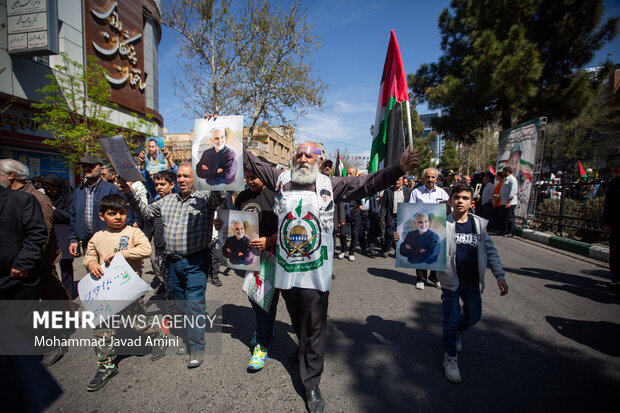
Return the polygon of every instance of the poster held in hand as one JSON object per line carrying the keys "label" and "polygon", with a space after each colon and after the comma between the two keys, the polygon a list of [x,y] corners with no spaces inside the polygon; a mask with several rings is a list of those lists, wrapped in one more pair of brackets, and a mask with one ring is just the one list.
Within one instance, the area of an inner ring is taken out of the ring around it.
{"label": "poster held in hand", "polygon": [[399,203],[397,208],[397,229],[400,239],[396,245],[396,267],[411,268],[441,271],[446,271],[446,208],[444,204],[411,203]]}
{"label": "poster held in hand", "polygon": [[99,139],[99,143],[109,159],[118,175],[125,180],[130,182],[141,181],[146,181],[136,165],[123,136],[121,135],[116,136]]}
{"label": "poster held in hand", "polygon": [[149,173],[153,174],[160,171],[167,169],[166,164],[166,160],[163,152],[164,144],[164,138],[162,137],[150,136],[145,139],[144,147],[145,149],[145,168]]}
{"label": "poster held in hand", "polygon": [[235,191],[241,191],[245,189],[243,179],[243,116],[221,116],[216,119],[195,119],[194,140],[192,146],[192,165],[194,172],[194,181],[196,190]]}
{"label": "poster held in hand", "polygon": [[259,238],[258,212],[247,212],[232,210],[218,210],[217,214],[217,218],[222,221],[223,225],[219,232],[219,240],[221,247],[223,262],[225,266],[235,269],[259,271],[261,267],[260,260],[260,252],[250,246],[250,241]]}
{"label": "poster held in hand", "polygon": [[102,278],[96,279],[89,273],[78,283],[78,291],[84,310],[94,313],[95,317],[94,324],[98,325],[102,319],[104,320],[113,315],[118,313],[142,296],[151,290],[151,289],[130,266],[121,253],[117,253],[112,260],[109,266],[102,266],[103,274]]}

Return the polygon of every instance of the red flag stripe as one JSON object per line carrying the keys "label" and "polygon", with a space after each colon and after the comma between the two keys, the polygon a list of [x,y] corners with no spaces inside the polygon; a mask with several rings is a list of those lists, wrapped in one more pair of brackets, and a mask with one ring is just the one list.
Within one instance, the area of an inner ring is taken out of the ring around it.
{"label": "red flag stripe", "polygon": [[391,30],[389,45],[384,66],[381,84],[383,85],[382,90],[381,106],[385,107],[392,96],[396,97],[397,101],[401,102],[408,99],[408,90],[405,71],[399,47],[394,30]]}

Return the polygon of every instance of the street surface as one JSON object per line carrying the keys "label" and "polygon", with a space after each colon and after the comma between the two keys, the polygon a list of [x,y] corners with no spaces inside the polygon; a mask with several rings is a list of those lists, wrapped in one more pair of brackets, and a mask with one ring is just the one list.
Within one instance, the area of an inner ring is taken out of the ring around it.
{"label": "street surface", "polygon": [[[482,320],[466,333],[459,361],[463,383],[454,385],[445,378],[443,369],[441,292],[429,285],[422,292],[415,289],[415,270],[395,269],[393,258],[370,258],[357,254],[354,262],[336,259],[334,265],[335,278],[330,296],[327,353],[321,388],[328,412],[461,412],[616,411],[620,385],[620,295],[606,288],[610,273],[602,263],[516,238],[493,237],[507,273],[508,295],[501,298],[494,277],[487,271]],[[221,276],[224,287],[207,286],[207,299],[222,302],[221,354],[206,356],[202,366],[193,370],[186,369],[186,356],[177,356],[172,348],[162,360],[153,363],[148,356],[123,358],[118,364],[120,373],[99,392],[87,393],[86,386],[96,372],[96,357],[68,354],[49,369],[66,392],[48,410],[54,412],[134,411],[155,412],[304,412],[305,406],[296,366],[291,357],[297,347],[283,299],[279,303],[275,336],[269,349],[270,358],[262,371],[251,375],[245,371],[251,354],[248,347],[255,325],[253,312],[241,287],[243,278],[230,271],[228,276]],[[81,260],[74,261],[82,275]],[[148,281],[153,274],[145,271]]]}

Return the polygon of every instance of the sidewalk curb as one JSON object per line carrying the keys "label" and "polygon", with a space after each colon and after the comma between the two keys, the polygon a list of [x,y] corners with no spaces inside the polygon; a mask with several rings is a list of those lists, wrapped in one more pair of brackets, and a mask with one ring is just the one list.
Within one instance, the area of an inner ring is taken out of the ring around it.
{"label": "sidewalk curb", "polygon": [[609,249],[604,247],[560,237],[528,229],[520,228],[516,228],[515,234],[529,240],[550,246],[559,249],[567,251],[605,262],[609,262]]}

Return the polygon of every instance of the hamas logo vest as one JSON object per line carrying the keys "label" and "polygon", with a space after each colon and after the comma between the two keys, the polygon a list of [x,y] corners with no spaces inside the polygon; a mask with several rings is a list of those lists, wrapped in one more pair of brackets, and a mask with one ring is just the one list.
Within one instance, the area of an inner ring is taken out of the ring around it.
{"label": "hamas logo vest", "polygon": [[302,261],[304,258],[308,258],[321,247],[321,227],[319,219],[313,214],[308,211],[302,216],[302,201],[301,198],[298,205],[293,212],[289,212],[280,224],[279,235],[279,245],[282,250],[286,252],[288,262]]}

